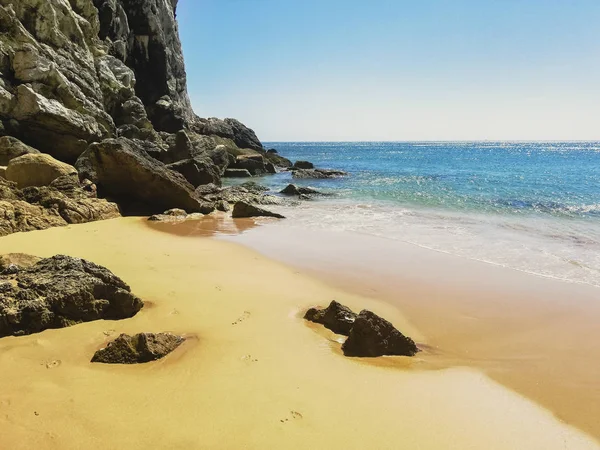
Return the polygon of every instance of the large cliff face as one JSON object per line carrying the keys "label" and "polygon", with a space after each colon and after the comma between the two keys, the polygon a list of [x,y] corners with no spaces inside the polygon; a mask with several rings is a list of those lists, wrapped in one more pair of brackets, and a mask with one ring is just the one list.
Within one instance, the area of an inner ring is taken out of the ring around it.
{"label": "large cliff face", "polygon": [[[266,152],[253,131],[234,119],[201,119],[194,114],[188,96],[184,63],[176,19],[177,0],[0,0],[0,167],[0,188],[0,234],[118,216],[115,205],[96,198],[96,193],[118,203],[122,210],[159,212],[164,208],[180,207],[192,211],[208,212],[215,208],[215,198],[207,199],[195,188],[206,183],[220,184],[221,176],[232,173],[228,168],[254,174],[275,172],[274,164],[290,164],[287,160]],[[11,176],[11,165],[21,154],[39,152],[72,164],[78,172],[80,184],[64,181],[21,191]]]}
{"label": "large cliff face", "polygon": [[71,163],[93,142],[121,135],[151,140],[164,148],[168,147],[156,132],[174,133],[184,128],[200,135],[212,135],[231,140],[233,146],[258,149],[262,147],[255,134],[237,121],[212,119],[198,119],[192,110],[187,92],[185,69],[175,16],[176,0],[0,0],[0,118],[2,122],[0,134],[13,136],[38,149]]}

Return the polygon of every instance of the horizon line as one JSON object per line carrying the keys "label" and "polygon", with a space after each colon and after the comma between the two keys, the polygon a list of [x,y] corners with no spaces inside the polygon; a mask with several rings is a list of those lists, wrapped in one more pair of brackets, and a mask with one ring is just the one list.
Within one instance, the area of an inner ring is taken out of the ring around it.
{"label": "horizon line", "polygon": [[417,140],[265,140],[260,142],[265,143],[410,143],[414,142],[423,143],[448,143],[471,142],[486,142],[490,143],[499,142],[526,143],[600,143],[600,139],[552,139],[548,140],[538,139],[456,139],[444,140],[446,139],[433,140],[421,140],[415,139]]}

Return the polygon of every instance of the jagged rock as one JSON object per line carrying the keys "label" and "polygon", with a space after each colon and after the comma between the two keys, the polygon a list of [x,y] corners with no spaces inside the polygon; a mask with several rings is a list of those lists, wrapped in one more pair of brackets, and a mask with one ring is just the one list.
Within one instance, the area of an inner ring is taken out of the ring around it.
{"label": "jagged rock", "polygon": [[314,169],[314,164],[308,161],[296,161],[293,166],[293,168],[298,169]]}
{"label": "jagged rock", "polygon": [[47,186],[56,179],[63,176],[70,177],[76,180],[78,176],[76,169],[70,165],[59,161],[47,154],[40,154],[30,153],[11,159],[6,170],[5,178],[16,183],[18,188],[23,188],[31,186]]}
{"label": "jagged rock", "polygon": [[292,167],[292,162],[288,159],[280,155],[275,153],[267,152],[265,155],[266,159],[274,165],[275,167],[288,168]]}
{"label": "jagged rock", "polygon": [[17,188],[16,184],[0,178],[0,237],[16,232],[39,230],[57,226],[62,226],[73,223],[81,223],[118,217],[120,213],[116,204],[96,198],[94,186],[82,182],[81,185],[70,177],[60,177],[53,181],[50,186],[38,187],[31,187],[21,190]]}
{"label": "jagged rock", "polygon": [[198,118],[192,127],[192,129],[200,134],[209,135],[214,135],[231,139],[236,146],[240,148],[244,148],[256,150],[263,150],[262,145],[253,130],[250,129],[235,119],[228,118],[223,120],[215,118],[207,118],[209,119]]}
{"label": "jagged rock", "polygon": [[195,119],[188,96],[184,63],[175,15],[176,3],[169,0],[148,0],[142,1],[120,0],[93,0],[100,14],[100,38],[106,41],[113,55],[126,63],[138,76],[135,88],[137,96],[142,100],[148,111],[148,116],[156,129],[173,133],[188,125]]}
{"label": "jagged rock", "polygon": [[0,178],[2,178],[6,179],[6,167],[4,166],[0,166]]}
{"label": "jagged rock", "polygon": [[347,307],[333,300],[328,307],[323,309],[311,308],[307,311],[304,317],[307,320],[321,324],[335,333],[348,336],[352,328],[357,317],[358,316]]}
{"label": "jagged rock", "polygon": [[40,260],[32,266],[17,270],[15,274],[0,275],[0,336],[31,334],[51,328],[67,327],[79,323],[102,319],[113,320],[132,317],[142,308],[143,302],[132,293],[128,285],[106,268],[85,260],[62,255]]}
{"label": "jagged rock", "polygon": [[222,184],[218,167],[214,164],[210,158],[206,157],[197,156],[195,157],[167,165],[168,168],[177,172],[184,176],[187,181],[195,187],[207,184]]}
{"label": "jagged rock", "polygon": [[235,203],[241,201],[253,204],[266,205],[281,205],[285,203],[285,199],[266,193],[269,189],[252,182],[247,182],[240,185],[227,187],[222,189],[219,194],[220,198],[230,203]]}
{"label": "jagged rock", "polygon": [[267,149],[267,153],[270,154],[278,154],[278,151],[275,149]]}
{"label": "jagged rock", "polygon": [[125,204],[139,202],[145,206],[149,211],[157,212],[172,208],[180,208],[187,211],[207,213],[212,211],[195,196],[193,186],[187,182],[183,176],[169,169],[165,165],[149,156],[136,142],[122,138],[106,140],[100,143],[93,144],[80,156],[75,165],[81,176],[94,182],[102,192],[113,197],[120,203]]}
{"label": "jagged rock", "polygon": [[395,355],[414,356],[419,350],[414,342],[411,338],[405,336],[392,325],[391,323],[372,312],[367,310],[362,310],[357,317],[351,329],[347,339],[341,347],[345,356],[376,357],[386,355]]}
{"label": "jagged rock", "polygon": [[91,360],[93,362],[112,364],[132,364],[145,363],[160,359],[173,351],[185,341],[183,337],[167,333],[140,333],[133,336],[122,334],[110,343],[104,348],[97,351]]}
{"label": "jagged rock", "polygon": [[223,176],[227,178],[243,178],[252,177],[252,174],[246,169],[235,169],[229,168],[227,169],[226,169]]}
{"label": "jagged rock", "polygon": [[230,170],[246,170],[252,175],[260,175],[268,173],[268,170],[266,166],[266,162],[261,154],[251,154],[249,155],[241,155],[237,156],[235,163],[231,166],[230,165]]}
{"label": "jagged rock", "polygon": [[285,218],[283,215],[266,210],[255,206],[243,201],[238,201],[233,208],[232,217],[235,218],[258,217],[262,216],[266,217]]}
{"label": "jagged rock", "polygon": [[292,177],[299,179],[319,179],[336,178],[348,175],[346,172],[337,170],[321,169],[298,169],[293,171]]}
{"label": "jagged rock", "polygon": [[314,189],[307,187],[299,187],[293,184],[290,184],[283,189],[279,192],[284,195],[295,196],[306,196],[319,195],[323,195],[322,193]]}
{"label": "jagged rock", "polygon": [[29,146],[24,144],[19,140],[13,137],[8,136],[0,137],[0,166],[7,166],[9,162],[13,159],[26,154],[39,154],[39,151]]}

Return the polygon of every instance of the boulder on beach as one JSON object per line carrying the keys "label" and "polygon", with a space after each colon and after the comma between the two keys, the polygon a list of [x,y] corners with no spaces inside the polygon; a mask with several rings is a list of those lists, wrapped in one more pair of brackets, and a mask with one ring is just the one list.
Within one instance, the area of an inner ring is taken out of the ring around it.
{"label": "boulder on beach", "polygon": [[391,323],[372,312],[367,310],[362,310],[357,317],[349,333],[348,338],[342,346],[343,351],[345,356],[368,357],[376,357],[386,355],[393,355],[414,356],[419,350],[414,341],[397,330]]}
{"label": "boulder on beach", "polygon": [[86,260],[63,255],[58,255],[40,260],[32,264],[21,256],[20,260],[26,263],[2,263],[4,268],[0,276],[0,337],[11,335],[17,336],[40,332],[46,329],[67,327],[79,323],[102,319],[113,320],[133,317],[143,306],[143,302],[132,293],[128,285],[109,270]]}
{"label": "boulder on beach", "polygon": [[92,358],[91,362],[111,364],[132,364],[145,363],[157,360],[162,358],[173,351],[184,342],[185,338],[169,333],[141,333],[131,336],[126,334],[122,334],[114,340],[109,343],[106,347],[97,351]]}
{"label": "boulder on beach", "polygon": [[249,203],[242,201],[238,201],[233,208],[232,217],[235,218],[260,217],[261,216],[266,217],[285,218],[283,215],[266,210],[255,206]]}
{"label": "boulder on beach", "polygon": [[357,315],[347,307],[333,300],[327,308],[322,309],[314,308],[310,308],[306,313],[304,317],[307,320],[321,324],[335,333],[348,336],[355,322]]}
{"label": "boulder on beach", "polygon": [[164,164],[149,156],[145,150],[135,141],[123,138],[105,140],[100,143],[92,144],[78,159],[75,164],[81,176],[86,178],[97,184],[100,191],[115,198],[121,205],[125,205],[137,202],[153,212],[158,212],[171,208],[181,208],[187,211],[209,213],[194,194],[194,187],[180,174],[170,169]]}
{"label": "boulder on beach", "polygon": [[75,180],[78,179],[78,174],[76,169],[72,166],[57,160],[48,154],[44,154],[28,153],[10,160],[6,169],[5,178],[10,181],[15,182],[20,189],[32,186],[48,186],[57,178],[65,176],[71,177]]}

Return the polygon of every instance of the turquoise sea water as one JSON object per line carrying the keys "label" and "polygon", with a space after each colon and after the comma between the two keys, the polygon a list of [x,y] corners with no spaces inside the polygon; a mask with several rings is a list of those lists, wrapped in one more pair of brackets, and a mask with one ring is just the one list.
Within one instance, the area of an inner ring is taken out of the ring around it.
{"label": "turquoise sea water", "polygon": [[[349,177],[330,180],[294,180],[296,184],[306,185],[336,194],[332,198],[309,202],[286,212],[298,226],[347,230],[401,240],[434,249],[534,273],[600,286],[600,142],[448,142],[350,143],[271,143],[264,144],[293,160],[308,160],[320,167],[340,169],[349,172]],[[292,180],[288,172],[260,180],[277,190]]]}

